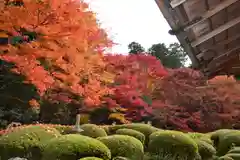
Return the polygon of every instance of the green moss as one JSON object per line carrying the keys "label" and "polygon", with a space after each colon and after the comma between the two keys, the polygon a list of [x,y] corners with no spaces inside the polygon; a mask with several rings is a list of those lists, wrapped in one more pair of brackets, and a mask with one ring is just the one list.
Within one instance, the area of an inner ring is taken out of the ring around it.
{"label": "green moss", "polygon": [[218,160],[235,160],[233,158],[226,156],[221,156],[223,157],[219,157]]}
{"label": "green moss", "polygon": [[235,132],[240,132],[235,130],[229,129],[221,129],[210,133],[210,137],[214,144],[215,148],[218,148],[218,145],[221,138],[222,140],[222,138],[230,133]]}
{"label": "green moss", "polygon": [[121,156],[129,158],[140,159],[138,160],[142,159],[144,152],[143,146],[141,142],[137,139],[133,137],[125,135],[114,135],[110,136],[104,137],[99,137],[98,140],[99,140],[105,144],[111,151],[112,155],[112,157]]}
{"label": "green moss", "polygon": [[79,133],[82,135],[88,136],[94,138],[107,136],[107,134],[103,128],[101,128],[94,124],[85,124],[81,126],[81,129],[83,129],[83,131]]}
{"label": "green moss", "polygon": [[79,159],[80,160],[103,160],[103,159],[95,157],[87,157]]}
{"label": "green moss", "polygon": [[111,160],[131,160],[129,158],[118,156],[119,157],[115,157]]}
{"label": "green moss", "polygon": [[146,124],[136,123],[132,123],[134,124],[129,124],[119,125],[111,126],[109,127],[109,131],[111,134],[115,134],[118,129],[132,129],[140,132],[144,134],[145,136],[145,144],[147,144],[149,139],[149,136],[153,133],[160,130],[160,129],[154,127],[150,125]]}
{"label": "green moss", "polygon": [[138,131],[131,129],[120,129],[116,131],[116,134],[122,135],[126,135],[134,137],[141,141],[144,146],[145,140],[145,135],[142,133]]}
{"label": "green moss", "polygon": [[230,157],[234,160],[240,160],[240,154],[236,153],[228,153],[230,154],[226,154],[225,156]]}
{"label": "green moss", "polygon": [[41,157],[40,144],[45,142],[51,139],[56,137],[60,137],[61,135],[56,129],[46,126],[42,126],[34,125],[32,126],[26,126],[21,128],[21,127],[12,131],[11,132],[0,137],[0,153],[2,160],[8,159],[12,157],[22,157],[31,159],[32,158],[37,159]]}
{"label": "green moss", "polygon": [[239,153],[240,155],[240,146],[238,147],[234,147],[227,153]]}
{"label": "green moss", "polygon": [[107,134],[109,135],[110,134],[109,127],[108,125],[104,125],[102,126],[98,126],[103,129],[104,129]]}
{"label": "green moss", "polygon": [[216,154],[216,149],[211,145],[204,141],[199,140],[195,140],[196,144],[197,142],[198,147],[198,151],[202,159],[212,159],[212,156],[213,158]]}
{"label": "green moss", "polygon": [[194,140],[185,134],[181,132],[175,131],[159,131],[150,135],[150,139],[148,147],[148,152],[152,154],[153,155],[158,155],[159,157],[160,158],[169,157],[169,159],[173,158],[178,159],[195,159],[199,157],[198,151],[198,147]]}
{"label": "green moss", "polygon": [[75,160],[80,158],[92,156],[100,158],[104,158],[102,159],[107,160],[111,159],[111,155],[110,151],[104,144],[97,140],[89,137],[76,134],[67,134],[69,135],[64,135],[60,137],[52,139],[43,145],[44,150],[43,151],[43,156],[42,160],[60,160],[58,159],[65,160]]}
{"label": "green moss", "polygon": [[54,128],[58,130],[61,134],[68,134],[72,132],[73,130],[73,126],[61,125],[53,125]]}
{"label": "green moss", "polygon": [[191,137],[193,139],[201,140],[206,142],[212,145],[213,145],[213,143],[211,139],[211,136],[209,134],[205,134],[201,133],[191,132],[192,133],[187,133],[187,135]]}
{"label": "green moss", "polygon": [[240,132],[231,132],[233,133],[229,133],[224,136],[221,139],[220,137],[219,143],[217,149],[217,154],[218,156],[222,156],[226,154],[230,149],[231,151],[231,148],[235,146],[239,146],[240,144]]}

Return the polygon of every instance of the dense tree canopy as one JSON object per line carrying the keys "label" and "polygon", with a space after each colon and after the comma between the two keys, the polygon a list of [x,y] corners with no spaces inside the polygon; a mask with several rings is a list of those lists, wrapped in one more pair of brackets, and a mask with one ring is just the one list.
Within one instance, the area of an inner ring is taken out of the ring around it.
{"label": "dense tree canopy", "polygon": [[163,43],[154,44],[150,47],[146,53],[145,53],[145,49],[139,43],[135,42],[131,42],[128,46],[130,55],[131,54],[141,54],[141,53],[149,54],[156,57],[156,58],[160,60],[165,67],[170,68],[177,68],[184,67],[185,63],[187,60],[187,55],[185,51],[183,49],[180,44],[176,43],[173,43],[168,46],[168,47]]}

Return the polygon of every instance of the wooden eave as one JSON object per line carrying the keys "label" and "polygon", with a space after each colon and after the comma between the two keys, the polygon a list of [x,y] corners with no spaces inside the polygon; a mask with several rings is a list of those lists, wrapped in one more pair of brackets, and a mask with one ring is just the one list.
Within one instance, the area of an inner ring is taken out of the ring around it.
{"label": "wooden eave", "polygon": [[239,75],[240,73],[240,56],[239,58],[240,49],[240,0],[155,0],[162,13],[172,29],[171,33],[175,34],[179,41],[185,49],[191,60],[194,68],[201,70],[206,76],[211,77],[218,75],[232,75],[230,74]]}

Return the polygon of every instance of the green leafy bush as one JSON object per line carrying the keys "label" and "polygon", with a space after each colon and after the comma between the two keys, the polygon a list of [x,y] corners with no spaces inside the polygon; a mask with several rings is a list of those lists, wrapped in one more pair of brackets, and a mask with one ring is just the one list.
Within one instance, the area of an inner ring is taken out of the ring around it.
{"label": "green leafy bush", "polygon": [[240,154],[240,147],[234,147],[227,153],[236,153]]}
{"label": "green leafy bush", "polygon": [[87,136],[94,138],[107,136],[107,134],[103,128],[101,128],[98,126],[94,124],[85,124],[81,126],[81,130],[82,129],[84,130],[79,134]]}
{"label": "green leafy bush", "polygon": [[221,138],[220,137],[219,143],[217,149],[217,154],[218,156],[222,156],[226,154],[229,150],[231,150],[232,147],[236,146],[240,146],[240,132],[233,132],[226,134],[226,135]]}
{"label": "green leafy bush", "polygon": [[125,135],[113,135],[109,136],[96,138],[105,144],[111,151],[112,155],[112,157],[123,156],[123,157],[132,158],[140,160],[144,157],[143,156],[144,152],[143,145],[139,140],[133,137]]}
{"label": "green leafy bush", "polygon": [[223,157],[219,157],[218,160],[235,160],[233,158],[226,156],[221,156]]}
{"label": "green leafy bush", "polygon": [[218,146],[220,139],[227,135],[228,134],[234,132],[238,132],[238,131],[230,129],[222,129],[215,131],[211,133],[210,132],[210,136],[211,140],[213,140],[214,145],[217,149],[218,147]]}
{"label": "green leafy bush", "polygon": [[168,157],[169,159],[173,158],[174,159],[194,159],[199,158],[198,149],[198,147],[194,140],[185,134],[181,132],[175,131],[159,131],[150,135],[150,139],[148,147],[148,152],[153,155],[158,155],[159,159]]}
{"label": "green leafy bush", "polygon": [[103,160],[103,159],[95,157],[87,157],[79,159],[80,160]]}
{"label": "green leafy bush", "polygon": [[240,154],[236,153],[231,153],[224,155],[231,158],[234,160],[240,160]]}
{"label": "green leafy bush", "polygon": [[17,128],[6,134],[0,137],[0,150],[1,160],[10,159],[8,158],[15,157],[19,157],[30,158],[30,159],[34,157],[35,160],[39,158],[41,153],[39,149],[40,149],[40,144],[50,140],[51,139],[56,137],[60,137],[62,135],[55,129],[47,126],[43,126],[33,125],[34,126],[29,126],[21,127]]}
{"label": "green leafy bush", "polygon": [[118,156],[119,157],[114,157],[113,160],[131,160],[129,158]]}
{"label": "green leafy bush", "polygon": [[73,126],[67,125],[48,125],[56,129],[62,134],[65,135],[63,134],[68,134],[72,132],[73,128]]}
{"label": "green leafy bush", "polygon": [[200,140],[195,140],[195,143],[196,141],[198,147],[198,151],[202,159],[212,159],[216,154],[216,149],[211,145],[204,141]]}
{"label": "green leafy bush", "polygon": [[141,141],[144,146],[145,140],[145,135],[142,133],[138,131],[131,129],[118,129],[116,132],[116,134],[122,135],[126,135],[134,137]]}
{"label": "green leafy bush", "polygon": [[74,160],[85,157],[89,157],[94,156],[94,157],[103,158],[104,160],[108,160],[111,159],[111,154],[109,149],[101,142],[97,140],[90,137],[85,136],[76,134],[67,134],[69,135],[64,135],[60,137],[52,139],[43,145],[43,155],[42,160]]}
{"label": "green leafy bush", "polygon": [[159,129],[147,124],[135,123],[131,123],[133,124],[127,124],[119,125],[111,126],[109,127],[109,131],[111,134],[115,134],[118,129],[132,129],[140,132],[144,134],[145,136],[145,144],[149,143],[148,142],[149,136],[153,133],[160,130],[161,129]]}
{"label": "green leafy bush", "polygon": [[186,134],[192,138],[192,139],[196,139],[199,140],[204,141],[212,145],[213,145],[213,143],[211,139],[210,135],[201,133],[191,132],[193,133],[188,133]]}

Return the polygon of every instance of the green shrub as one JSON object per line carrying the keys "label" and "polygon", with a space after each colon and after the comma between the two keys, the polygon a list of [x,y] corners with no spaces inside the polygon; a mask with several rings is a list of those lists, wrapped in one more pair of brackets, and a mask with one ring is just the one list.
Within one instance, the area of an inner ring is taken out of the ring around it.
{"label": "green shrub", "polygon": [[79,133],[82,135],[88,136],[94,138],[107,136],[107,134],[104,129],[101,128],[94,124],[85,124],[81,126],[81,129],[83,129],[83,131]]}
{"label": "green shrub", "polygon": [[64,135],[64,134],[68,134],[72,132],[73,130],[73,126],[67,125],[52,125],[52,127],[53,127],[59,131],[60,133]]}
{"label": "green shrub", "polygon": [[240,147],[234,147],[227,153],[239,153],[240,155]]}
{"label": "green shrub", "polygon": [[79,159],[80,160],[103,160],[103,159],[95,157],[87,157]]}
{"label": "green shrub", "polygon": [[206,142],[212,145],[213,145],[213,143],[211,139],[210,135],[201,133],[191,132],[193,133],[187,133],[187,135],[191,137],[193,139],[201,140]]}
{"label": "green shrub", "polygon": [[199,158],[198,149],[197,145],[192,138],[181,132],[175,131],[159,131],[150,135],[150,138],[148,148],[149,153],[153,155],[158,155],[159,159],[167,157],[170,159],[172,158],[175,159],[194,159]]}
{"label": "green shrub", "polygon": [[218,147],[218,146],[220,139],[227,135],[228,134],[234,132],[240,132],[235,130],[229,129],[221,129],[216,131],[215,131],[211,133],[210,132],[210,136],[211,140],[213,140],[214,145],[217,149]]}
{"label": "green shrub", "polygon": [[223,157],[219,157],[218,160],[235,160],[233,158],[226,156],[221,156]]}
{"label": "green shrub", "polygon": [[236,153],[231,153],[224,155],[231,158],[234,160],[240,160],[240,154]]}
{"label": "green shrub", "polygon": [[131,160],[129,158],[118,156],[119,157],[115,157],[111,160]]}
{"label": "green shrub", "polygon": [[127,124],[119,125],[111,126],[109,127],[109,131],[111,134],[115,134],[118,129],[132,129],[140,132],[144,134],[145,136],[145,144],[149,143],[148,142],[149,136],[153,133],[160,130],[160,129],[154,127],[150,125],[146,124],[136,123],[132,123],[134,124]]}
{"label": "green shrub", "polygon": [[109,125],[101,125],[103,126],[98,126],[103,129],[104,129],[108,136],[110,134],[109,127]]}
{"label": "green shrub", "polygon": [[131,136],[136,138],[141,141],[144,146],[145,140],[145,135],[142,133],[138,131],[131,129],[120,129],[116,131],[116,134],[125,135]]}
{"label": "green shrub", "polygon": [[211,145],[204,141],[200,140],[195,140],[195,143],[196,141],[198,147],[198,151],[202,159],[211,159],[215,156],[216,152],[216,149]]}
{"label": "green shrub", "polygon": [[112,157],[122,156],[124,157],[137,159],[141,160],[143,156],[144,152],[143,146],[141,142],[137,139],[133,137],[125,135],[111,135],[113,136],[102,137],[96,138],[105,144],[111,151],[112,155]]}
{"label": "green shrub", "polygon": [[39,158],[41,153],[39,149],[41,142],[45,142],[50,140],[51,139],[56,137],[60,137],[62,135],[55,129],[47,126],[33,125],[31,126],[20,127],[16,129],[15,129],[8,133],[0,137],[0,153],[2,160],[8,159],[12,157],[19,157],[30,158],[30,160],[33,156],[37,156],[33,159],[37,159]]}
{"label": "green shrub", "polygon": [[111,159],[111,155],[110,151],[104,144],[97,140],[90,137],[80,135],[76,134],[67,134],[69,135],[64,135],[60,137],[52,139],[43,145],[43,156],[42,160],[60,160],[58,159],[65,160],[74,160],[85,157],[89,157],[94,156],[94,157],[103,158],[104,160],[108,160]]}
{"label": "green shrub", "polygon": [[217,149],[217,154],[218,156],[222,156],[226,154],[229,150],[231,150],[232,147],[236,146],[240,146],[240,132],[231,132],[233,133],[229,133],[224,136],[221,139],[220,137],[219,143]]}

